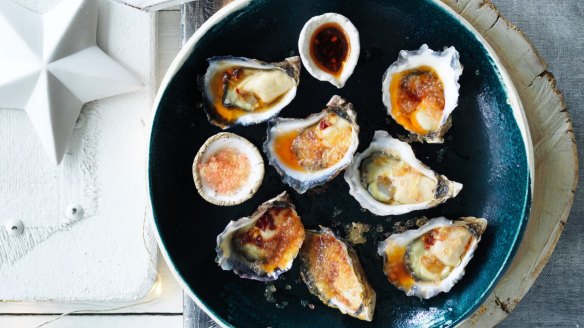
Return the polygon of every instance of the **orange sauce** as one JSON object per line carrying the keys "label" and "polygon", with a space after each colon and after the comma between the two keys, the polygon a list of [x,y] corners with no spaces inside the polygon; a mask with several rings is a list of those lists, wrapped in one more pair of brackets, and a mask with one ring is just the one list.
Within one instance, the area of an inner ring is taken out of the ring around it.
{"label": "orange sauce", "polygon": [[299,165],[298,160],[296,156],[292,150],[292,144],[295,138],[299,135],[300,131],[292,131],[280,135],[275,138],[274,142],[274,146],[275,152],[278,157],[282,163],[291,168],[300,171],[306,171],[303,167]]}
{"label": "orange sauce", "polygon": [[415,282],[414,280],[407,271],[404,261],[404,257],[406,252],[406,247],[395,246],[390,248],[386,252],[386,261],[384,265],[384,270],[388,278],[391,282],[404,289],[407,290],[411,289]]}
{"label": "orange sauce", "polygon": [[235,122],[239,118],[247,113],[246,111],[240,109],[234,108],[228,108],[224,106],[222,101],[224,92],[223,77],[226,71],[219,71],[214,76],[211,81],[211,92],[214,106],[218,115],[223,118],[228,122]]}
{"label": "orange sauce", "polygon": [[398,123],[408,130],[414,132],[421,134],[426,134],[431,132],[422,127],[415,117],[416,108],[422,101],[428,115],[438,122],[441,119],[444,108],[444,89],[442,81],[433,68],[426,66],[422,66],[393,74],[389,88],[392,111],[394,117]]}
{"label": "orange sauce", "polygon": [[350,44],[349,39],[340,25],[336,23],[328,23],[321,26],[312,34],[311,38],[310,55],[320,69],[334,76],[339,77],[350,52]]}

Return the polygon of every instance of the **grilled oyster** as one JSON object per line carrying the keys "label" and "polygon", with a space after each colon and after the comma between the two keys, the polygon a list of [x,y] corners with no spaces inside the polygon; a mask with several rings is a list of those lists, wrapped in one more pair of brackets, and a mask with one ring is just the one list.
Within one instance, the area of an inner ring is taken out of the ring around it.
{"label": "grilled oyster", "polygon": [[287,193],[283,192],[276,197],[262,204],[250,217],[246,217],[230,222],[222,233],[217,238],[217,245],[216,250],[219,264],[223,270],[232,270],[241,277],[262,281],[276,280],[280,274],[290,269],[294,260],[298,253],[305,237],[304,227]]}
{"label": "grilled oyster", "polygon": [[302,193],[311,188],[328,182],[350,164],[352,157],[358,146],[358,126],[356,122],[356,114],[351,103],[338,96],[333,96],[323,111],[303,119],[297,119],[275,118],[268,123],[267,139],[263,146],[270,163],[282,177],[284,182],[294,188],[297,192]]}
{"label": "grilled oyster", "polygon": [[416,158],[410,145],[393,138],[386,131],[375,131],[371,145],[362,153],[357,153],[351,165],[345,172],[344,177],[350,188],[350,193],[360,204],[364,208],[377,215],[398,215],[407,213],[412,211],[434,207],[457,195],[462,188],[462,184],[448,180],[445,176],[436,174]]}
{"label": "grilled oyster", "polygon": [[390,282],[409,296],[416,296],[426,299],[430,298],[442,292],[448,292],[464,274],[465,267],[473,256],[475,250],[487,225],[487,221],[481,218],[469,217],[464,217],[456,221],[451,221],[441,217],[430,220],[419,229],[392,235],[379,245],[378,252],[384,259],[384,272]]}
{"label": "grilled oyster", "polygon": [[360,48],[359,33],[353,24],[345,17],[339,14],[333,13],[327,13],[322,15],[311,18],[304,26],[299,37],[298,46],[301,58],[305,67],[312,76],[321,81],[327,81],[341,89],[352,74],[359,58]]}
{"label": "grilled oyster", "polygon": [[312,294],[316,295],[324,304],[334,308],[338,308],[341,312],[362,320],[372,321],[376,302],[376,294],[367,279],[354,249],[347,243],[337,238],[331,230],[322,227],[320,232],[312,231],[306,231],[306,239],[302,247],[300,255],[301,263],[301,276]]}
{"label": "grilled oyster", "polygon": [[198,151],[193,163],[192,169],[195,185],[200,195],[209,202],[216,205],[227,206],[239,204],[247,200],[253,196],[261,184],[264,174],[264,163],[261,155],[254,145],[244,138],[232,133],[222,132],[209,138]]}
{"label": "grilled oyster", "polygon": [[289,58],[280,63],[269,63],[249,58],[225,56],[208,58],[209,65],[204,78],[205,111],[210,122],[223,129],[236,125],[249,125],[263,122],[276,115],[295,98],[300,72],[300,60],[298,56]]}
{"label": "grilled oyster", "polygon": [[425,141],[429,143],[443,143],[443,137],[451,125],[450,115],[457,105],[459,93],[459,85],[458,80],[464,69],[459,61],[459,54],[453,46],[441,52],[436,52],[430,49],[424,43],[418,51],[401,51],[398,60],[391,65],[384,74],[382,85],[383,102],[392,118],[399,124],[417,137],[419,141]]}

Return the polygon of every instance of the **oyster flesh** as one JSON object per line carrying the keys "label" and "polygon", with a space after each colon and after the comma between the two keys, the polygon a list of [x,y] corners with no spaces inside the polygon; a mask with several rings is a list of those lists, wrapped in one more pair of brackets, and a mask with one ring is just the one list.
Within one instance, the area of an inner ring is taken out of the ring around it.
{"label": "oyster flesh", "polygon": [[311,188],[328,182],[349,165],[358,145],[358,126],[356,122],[356,114],[351,103],[338,96],[333,96],[323,111],[303,119],[275,118],[268,123],[267,138],[263,146],[270,163],[282,177],[284,182],[294,188],[298,193],[302,193]]}
{"label": "oyster flesh", "polygon": [[382,89],[382,100],[392,118],[400,125],[414,135],[420,141],[425,141],[429,143],[443,143],[443,137],[451,125],[450,115],[457,106],[459,94],[459,78],[463,70],[459,60],[459,54],[453,46],[441,52],[437,52],[430,49],[424,43],[418,51],[401,51],[398,60],[389,67],[383,76]]}
{"label": "oyster flesh", "polygon": [[347,243],[337,238],[331,230],[321,227],[321,231],[306,231],[306,239],[300,252],[301,268],[301,278],[308,287],[310,292],[315,295],[325,304],[333,308],[337,308],[343,313],[365,321],[372,321],[376,303],[376,294],[367,279],[354,249]]}
{"label": "oyster flesh", "polygon": [[243,278],[265,281],[276,280],[280,274],[289,270],[303,243],[305,236],[304,227],[287,193],[283,192],[276,197],[262,204],[250,217],[246,217],[230,222],[222,233],[217,238],[217,245],[216,250],[218,259],[218,263],[223,270],[232,270]]}
{"label": "oyster flesh", "polygon": [[300,71],[300,60],[298,56],[288,58],[281,62],[275,63],[269,63],[249,58],[225,56],[208,58],[209,65],[204,78],[205,111],[210,122],[223,129],[236,125],[249,125],[263,122],[276,115],[287,105],[292,101],[296,94]]}
{"label": "oyster flesh", "polygon": [[377,215],[399,215],[418,210],[434,207],[457,195],[462,188],[462,184],[448,180],[445,176],[436,174],[416,158],[410,145],[406,143],[393,138],[386,131],[375,131],[372,143],[363,153],[357,153],[351,165],[345,172],[344,177],[350,188],[349,192],[360,204],[364,208]]}
{"label": "oyster flesh", "polygon": [[378,252],[384,259],[384,272],[390,282],[409,296],[417,296],[424,299],[430,298],[442,292],[448,292],[465,273],[465,267],[473,256],[481,237],[487,226],[487,222],[484,218],[466,217],[453,221],[440,217],[431,220],[417,230],[411,230],[391,236],[379,244]]}
{"label": "oyster flesh", "polygon": [[352,74],[359,58],[360,46],[359,33],[355,27],[347,17],[334,13],[326,13],[322,15],[313,17],[303,26],[298,43],[299,52],[303,63],[308,72],[315,78],[321,81],[327,81],[339,88],[343,87],[345,83]]}
{"label": "oyster flesh", "polygon": [[247,200],[253,196],[261,184],[264,174],[264,163],[261,155],[256,147],[246,139],[233,133],[221,132],[209,138],[198,151],[193,162],[192,171],[196,188],[200,195],[207,201],[215,205],[228,206],[239,204]]}

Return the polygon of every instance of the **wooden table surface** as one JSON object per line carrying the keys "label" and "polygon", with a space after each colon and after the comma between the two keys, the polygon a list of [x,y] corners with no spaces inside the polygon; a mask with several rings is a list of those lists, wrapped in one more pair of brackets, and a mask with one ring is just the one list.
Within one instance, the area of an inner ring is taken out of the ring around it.
{"label": "wooden table surface", "polygon": [[[529,38],[549,65],[549,69],[558,80],[558,86],[563,92],[572,117],[577,140],[584,140],[584,113],[581,108],[584,101],[584,35],[584,2],[580,0],[540,0],[536,1],[508,0],[492,0],[505,17],[517,25]],[[574,205],[564,231],[549,262],[527,295],[515,310],[498,326],[503,327],[584,327],[584,249],[584,193],[581,188],[576,191]],[[160,270],[163,282],[161,298],[151,303],[131,309],[120,310],[115,313],[90,313],[71,315],[45,325],[44,327],[167,327],[204,328],[212,325],[200,320],[198,312],[192,311],[192,302],[183,299],[182,292],[170,275],[161,258]],[[178,7],[158,12],[158,75],[160,80],[173,58],[180,48],[179,26],[180,14]],[[56,318],[61,311],[59,306],[44,305],[44,308],[30,303],[30,311],[15,310],[13,314],[0,316],[0,327],[37,327],[50,320]],[[580,147],[579,158],[583,151]],[[582,169],[578,174],[582,178]]]}

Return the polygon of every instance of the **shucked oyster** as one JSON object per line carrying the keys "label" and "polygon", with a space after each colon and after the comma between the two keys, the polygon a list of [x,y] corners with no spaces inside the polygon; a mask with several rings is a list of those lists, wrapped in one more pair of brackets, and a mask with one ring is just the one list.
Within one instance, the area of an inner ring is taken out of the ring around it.
{"label": "shucked oyster", "polygon": [[226,56],[227,57],[215,57],[208,59],[209,65],[204,80],[205,111],[210,122],[223,129],[236,125],[249,125],[262,122],[278,114],[295,97],[300,73],[300,57],[292,57],[278,63],[269,63],[247,58]]}
{"label": "shucked oyster", "polygon": [[360,204],[364,208],[377,215],[395,215],[404,214],[412,211],[434,207],[457,195],[462,188],[462,184],[448,180],[445,176],[436,174],[416,158],[410,145],[393,138],[386,131],[376,131],[371,144],[363,153],[357,153],[351,165],[345,172],[344,176],[350,188],[350,193]]}
{"label": "shucked oyster", "polygon": [[342,88],[353,72],[358,60],[360,51],[360,43],[358,31],[348,18],[336,13],[327,13],[322,15],[313,17],[304,25],[299,38],[298,45],[303,64],[310,74],[318,80],[330,82],[338,88]]}
{"label": "shucked oyster", "polygon": [[320,232],[312,231],[306,231],[306,239],[302,247],[300,255],[301,263],[301,276],[312,294],[316,295],[322,302],[331,307],[339,309],[343,314],[347,314],[362,320],[372,321],[376,302],[376,294],[367,279],[354,249],[347,243],[337,238],[330,229],[322,228]]}
{"label": "shucked oyster", "polygon": [[392,118],[405,129],[417,136],[420,141],[425,141],[429,143],[443,143],[443,137],[451,125],[450,115],[457,105],[459,93],[459,85],[458,80],[464,69],[459,61],[459,54],[454,47],[447,48],[442,52],[436,52],[430,49],[424,44],[418,51],[401,51],[398,60],[391,65],[384,74],[382,86],[383,102]]}
{"label": "shucked oyster", "polygon": [[268,281],[277,279],[280,274],[289,270],[302,245],[305,235],[304,227],[291,202],[287,193],[283,192],[276,197],[262,204],[250,217],[246,217],[230,222],[222,233],[217,238],[217,246],[216,250],[219,264],[223,270],[232,270],[241,277],[255,280]]}
{"label": "shucked oyster", "polygon": [[350,164],[352,157],[358,146],[358,126],[356,122],[356,114],[351,103],[338,96],[333,96],[323,111],[303,119],[297,119],[275,118],[268,123],[267,139],[263,146],[264,151],[269,159],[269,163],[274,166],[285,182],[298,192],[303,193],[314,186],[321,185],[331,180],[346,167]]}
{"label": "shucked oyster", "polygon": [[416,296],[426,299],[430,298],[442,292],[448,292],[454,285],[464,275],[466,266],[472,257],[481,237],[487,226],[487,221],[481,218],[469,217],[464,217],[456,221],[451,221],[442,217],[431,220],[419,229],[392,235],[379,245],[378,252],[384,259],[384,272],[390,282],[409,296]]}

